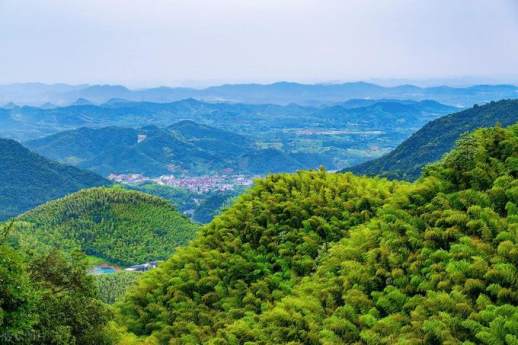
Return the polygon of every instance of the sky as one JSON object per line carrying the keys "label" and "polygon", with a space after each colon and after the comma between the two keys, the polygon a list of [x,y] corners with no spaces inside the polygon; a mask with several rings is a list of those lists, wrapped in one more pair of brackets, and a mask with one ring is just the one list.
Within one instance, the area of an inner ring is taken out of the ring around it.
{"label": "sky", "polygon": [[518,83],[518,0],[0,0],[0,84],[19,82],[107,83],[134,86],[201,86],[224,83],[294,81],[310,83],[367,80],[402,82],[407,80],[460,82],[464,81],[511,82]]}

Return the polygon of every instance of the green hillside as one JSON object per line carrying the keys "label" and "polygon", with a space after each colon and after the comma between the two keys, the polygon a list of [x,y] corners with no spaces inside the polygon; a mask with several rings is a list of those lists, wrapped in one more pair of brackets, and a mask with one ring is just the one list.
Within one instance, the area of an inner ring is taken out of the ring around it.
{"label": "green hillside", "polygon": [[[82,168],[91,170],[105,176],[111,173],[141,173],[148,176],[158,176],[171,173],[170,165],[174,164],[176,170],[194,173],[203,173],[209,168],[216,169],[225,167],[223,154],[219,156],[212,150],[203,149],[165,129],[161,129],[154,126],[148,126],[140,129],[114,127],[96,128],[84,128],[62,132],[40,139],[25,143],[32,149],[53,159],[75,165]],[[247,149],[245,145],[241,150]]]}
{"label": "green hillside", "polygon": [[159,128],[155,126],[147,126],[139,129],[116,127],[94,128],[81,128],[74,130],[61,132],[47,137],[27,142],[27,146],[51,159],[93,171],[106,176],[112,173],[138,173],[154,177],[173,173],[178,174],[197,175],[222,173],[226,169],[230,168],[237,172],[250,174],[289,171],[302,168],[303,164],[294,156],[276,149],[260,150],[256,148],[255,142],[247,137],[230,132],[189,121],[182,121],[165,128]]}
{"label": "green hillside", "polygon": [[[210,103],[189,99],[171,103],[132,102],[118,99],[99,105],[78,105],[48,109],[25,107],[13,109],[0,109],[0,134],[21,139],[33,150],[49,158],[107,175],[113,172],[139,172],[154,176],[170,172],[174,163],[175,173],[202,174],[218,172],[226,168],[241,169],[241,173],[247,173],[290,172],[301,166],[305,169],[314,169],[322,165],[334,171],[378,157],[400,143],[429,121],[459,109],[432,101],[415,101],[391,99],[363,100],[319,106],[256,104],[242,104],[231,102]],[[257,156],[272,163],[254,165],[249,162]],[[264,151],[257,153],[256,147]]]}
{"label": "green hillside", "polygon": [[201,230],[190,245],[177,251],[167,262],[144,276],[119,306],[118,327],[129,332],[120,335],[120,344],[236,344],[251,345],[286,344],[516,344],[518,340],[518,180],[518,124],[508,129],[494,128],[480,130],[460,140],[456,148],[442,160],[426,169],[425,176],[414,184],[321,171],[271,176],[261,180],[226,211]]}
{"label": "green hillside", "polygon": [[464,133],[483,127],[491,127],[498,123],[505,127],[518,121],[518,100],[503,100],[496,102],[492,102],[482,106],[478,106],[434,120],[429,123],[406,140],[390,153],[380,158],[367,162],[346,170],[357,174],[373,176],[385,176],[391,178],[414,180],[418,178],[424,165],[435,161],[439,159],[454,146],[456,140]]}
{"label": "green hillside", "polygon": [[89,255],[98,257],[112,263],[128,265],[166,258],[180,245],[186,244],[195,234],[198,227],[181,215],[165,200],[139,192],[126,190],[121,188],[94,188],[81,191],[43,205],[16,218],[16,229],[22,241],[41,243],[70,252],[76,247]]}
{"label": "green hillside", "polygon": [[91,172],[83,171],[74,167],[58,164],[30,151],[15,141],[0,138],[0,221],[17,215],[48,201],[85,188],[110,184],[107,180]]}

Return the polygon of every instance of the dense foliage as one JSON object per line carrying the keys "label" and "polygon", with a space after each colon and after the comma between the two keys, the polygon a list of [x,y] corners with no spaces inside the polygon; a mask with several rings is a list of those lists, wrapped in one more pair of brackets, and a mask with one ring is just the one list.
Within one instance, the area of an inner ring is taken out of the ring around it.
{"label": "dense foliage", "polygon": [[364,163],[349,170],[357,174],[383,176],[400,179],[415,180],[420,176],[422,168],[427,164],[438,160],[454,146],[456,140],[464,133],[482,127],[489,127],[499,123],[505,127],[518,121],[518,100],[504,100],[496,102],[492,102],[482,106],[478,106],[431,121],[388,154],[380,158]]}
{"label": "dense foliage", "polygon": [[141,335],[154,334],[164,343],[171,337],[187,343],[200,343],[215,335],[217,331],[249,313],[258,313],[288,294],[301,278],[313,271],[320,255],[325,252],[329,244],[342,238],[350,228],[374,216],[376,208],[382,205],[388,197],[397,192],[399,184],[380,180],[343,175],[329,174],[323,171],[301,172],[291,175],[274,175],[259,181],[250,191],[239,197],[232,207],[211,222],[188,247],[179,249],[173,257],[139,281],[139,286],[129,296],[122,306],[123,322],[131,331]]}
{"label": "dense foliage", "polygon": [[58,164],[31,152],[20,144],[12,140],[0,139],[0,221],[19,214],[35,207],[48,201],[85,188],[109,184],[107,180],[93,173],[85,171],[69,166]]}
{"label": "dense foliage", "polygon": [[33,241],[69,251],[77,248],[89,255],[99,257],[109,262],[124,265],[135,264],[168,257],[180,245],[187,243],[195,234],[197,226],[181,215],[165,200],[139,192],[115,187],[87,189],[48,203],[26,213],[16,219],[15,227],[22,243]]}
{"label": "dense foliage", "polygon": [[150,344],[248,344],[514,344],[518,343],[518,124],[507,129],[497,128],[484,129],[462,138],[455,149],[439,162],[428,167],[423,178],[413,184],[358,177],[348,174],[329,174],[323,171],[271,176],[262,180],[225,212],[204,228],[189,246],[180,250],[158,269],[145,275],[119,306],[119,323],[126,326],[130,334],[121,339]]}
{"label": "dense foliage", "polygon": [[33,314],[36,300],[33,289],[30,285],[30,279],[25,264],[22,259],[21,255],[5,243],[6,238],[3,232],[0,239],[0,341],[10,344],[14,343],[14,339],[22,336],[31,329],[35,321]]}
{"label": "dense foliage", "polygon": [[95,281],[97,286],[99,298],[105,303],[109,304],[113,304],[117,300],[126,292],[128,288],[134,285],[137,280],[141,275],[141,272],[122,271],[109,274],[103,274],[95,275]]}
{"label": "dense foliage", "polygon": [[87,266],[81,254],[75,253],[65,255],[57,251],[26,251],[22,248],[10,245],[5,236],[0,241],[0,343],[4,345],[33,345],[50,344],[73,345],[77,344],[88,345],[103,345],[111,342],[105,327],[112,314],[98,299],[93,278],[86,273]]}

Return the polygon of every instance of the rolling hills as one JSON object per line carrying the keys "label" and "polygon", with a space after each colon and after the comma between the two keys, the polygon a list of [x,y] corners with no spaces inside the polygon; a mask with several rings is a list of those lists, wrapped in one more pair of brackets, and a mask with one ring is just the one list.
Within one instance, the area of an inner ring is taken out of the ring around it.
{"label": "rolling hills", "polygon": [[385,176],[391,178],[414,180],[418,178],[423,167],[427,164],[437,160],[454,146],[455,142],[463,133],[471,131],[481,127],[491,127],[498,123],[505,127],[518,121],[518,100],[504,100],[478,106],[431,121],[392,151],[386,155],[374,160],[346,169],[357,174],[373,176]]}
{"label": "rolling hills", "polygon": [[[112,154],[126,153],[121,159],[122,169],[133,170],[131,160],[139,161],[138,165],[163,166],[163,160],[175,152],[160,152],[160,145],[179,147],[177,154],[191,150],[190,155],[202,165],[211,165],[217,168],[222,153],[236,157],[251,147],[241,136],[248,137],[258,149],[279,151],[262,151],[262,157],[265,153],[286,154],[279,161],[290,163],[291,167],[278,168],[272,167],[268,171],[292,171],[300,166],[304,168],[317,168],[322,165],[331,170],[341,169],[377,157],[393,148],[429,121],[459,109],[432,101],[359,100],[318,107],[301,106],[294,104],[284,106],[266,104],[212,103],[189,99],[171,103],[132,102],[121,100],[113,100],[101,105],[78,105],[48,109],[25,107],[3,110],[5,114],[0,120],[0,134],[21,139],[34,149],[54,159],[63,160],[70,156],[68,162],[85,167],[92,167],[105,175],[108,166],[120,163],[110,161]],[[137,135],[136,131],[149,131],[149,138],[160,136],[151,150],[149,143],[153,140],[133,148]],[[99,157],[97,162],[88,151],[77,155],[82,146],[106,153],[108,158]],[[202,126],[212,127],[205,133],[196,137],[195,132],[202,133]],[[178,123],[198,128],[190,132],[188,128],[180,128]],[[161,156],[158,162],[148,161],[150,156]],[[65,146],[60,148],[39,149],[48,145]],[[101,138],[107,141],[104,148],[97,141]],[[67,140],[71,141],[71,148],[65,148]],[[124,128],[124,133],[116,133],[117,129]],[[201,140],[210,136],[210,141]],[[176,133],[172,138],[169,132]],[[204,158],[198,155],[209,154]]]}
{"label": "rolling hills", "polygon": [[518,125],[508,128],[492,128],[480,130],[460,140],[455,148],[439,162],[428,167],[423,178],[414,183],[327,173],[323,170],[270,176],[261,180],[226,211],[201,230],[188,246],[179,250],[165,263],[145,276],[118,307],[119,344],[433,344],[511,344],[518,340],[518,302],[516,272],[518,197]]}
{"label": "rolling hills", "polygon": [[[151,125],[166,127],[173,123],[184,120],[188,120],[244,135],[255,136],[259,134],[278,132],[279,129],[294,128],[325,128],[344,129],[345,125],[353,126],[358,118],[358,114],[379,118],[399,115],[406,121],[400,123],[406,127],[419,127],[431,117],[436,117],[454,111],[458,108],[427,100],[417,101],[386,99],[361,103],[357,101],[332,103],[320,106],[302,106],[295,104],[284,105],[213,102],[206,102],[193,99],[185,99],[167,103],[138,102],[121,99],[111,99],[104,104],[90,104],[82,100],[77,104],[52,108],[28,106],[0,108],[0,136],[26,141],[65,130],[76,129],[80,127],[104,127],[111,126],[136,128]],[[353,128],[365,130],[374,128],[359,125]],[[391,129],[386,122],[382,129]],[[333,116],[338,110],[340,117]]]}
{"label": "rolling hills", "polygon": [[88,255],[98,257],[108,262],[123,265],[129,265],[167,258],[177,246],[186,244],[194,235],[198,227],[180,214],[165,200],[136,191],[131,191],[116,187],[102,188],[85,189],[60,199],[49,202],[30,211],[16,218],[15,225],[16,232],[20,237],[19,241],[61,249],[68,252],[79,249]]}
{"label": "rolling hills", "polygon": [[276,149],[257,149],[254,141],[246,137],[230,132],[185,120],[164,128],[148,126],[139,129],[115,127],[97,128],[82,128],[75,130],[62,132],[40,139],[25,143],[29,148],[50,158],[107,176],[112,173],[138,173],[153,177],[169,174],[201,175],[221,173],[226,169],[232,169],[235,173],[260,174],[271,172],[290,171],[302,168],[303,164],[295,157]]}
{"label": "rolling hills", "polygon": [[0,139],[0,221],[24,212],[48,201],[85,188],[111,184],[109,181],[96,174],[73,167],[57,163],[32,152],[14,140]]}

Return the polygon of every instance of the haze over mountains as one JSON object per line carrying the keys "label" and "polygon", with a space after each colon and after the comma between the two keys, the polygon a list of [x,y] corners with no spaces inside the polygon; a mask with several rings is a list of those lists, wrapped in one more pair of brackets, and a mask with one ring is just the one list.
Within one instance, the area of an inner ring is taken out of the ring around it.
{"label": "haze over mountains", "polygon": [[304,84],[289,82],[279,82],[271,84],[231,84],[209,87],[201,89],[178,87],[159,87],[144,89],[132,89],[119,85],[79,85],[27,83],[0,85],[0,104],[14,103],[20,105],[31,105],[40,106],[45,104],[62,106],[72,104],[78,99],[84,99],[97,104],[104,103],[114,98],[118,98],[133,101],[160,102],[171,102],[189,98],[194,98],[207,101],[270,104],[285,105],[291,103],[296,103],[302,105],[314,105],[334,103],[356,98],[387,98],[413,100],[421,100],[432,99],[446,104],[465,107],[478,103],[482,103],[505,98],[518,98],[518,87],[511,85],[478,85],[467,87],[451,87],[447,86],[425,87],[406,85],[387,87],[365,82],[354,82],[330,84]]}
{"label": "haze over mountains", "polygon": [[[23,140],[39,138],[25,143],[31,148],[52,159],[93,170],[105,175],[115,172],[138,172],[153,176],[157,176],[171,171],[168,166],[174,165],[190,175],[220,171],[226,168],[251,174],[259,174],[325,166],[329,169],[339,169],[385,153],[427,122],[457,109],[434,101],[352,100],[330,106],[316,107],[215,103],[208,103],[190,99],[171,103],[113,101],[100,105],[79,105],[49,109],[30,107],[4,110],[3,126],[0,133]],[[44,134],[52,135],[42,138]]]}
{"label": "haze over mountains", "polygon": [[392,116],[389,120],[398,121],[398,126],[418,128],[432,118],[452,111],[458,108],[441,104],[435,101],[405,101],[387,99],[373,100],[361,100],[355,99],[326,106],[312,107],[294,104],[286,105],[231,103],[212,103],[199,101],[191,98],[169,103],[135,102],[118,99],[112,99],[100,105],[95,105],[80,100],[80,104],[62,107],[19,107],[15,106],[0,108],[0,135],[21,140],[27,140],[69,129],[87,126],[91,127],[114,126],[136,127],[150,125],[165,127],[184,119],[192,120],[199,123],[234,131],[242,134],[269,133],[290,128],[331,128],[343,130],[345,126],[358,130],[371,130],[377,125],[398,129],[387,125],[386,116]]}
{"label": "haze over mountains", "polygon": [[[189,178],[227,174],[242,174],[250,176],[317,168],[323,166],[330,170],[347,168],[387,153],[427,123],[447,114],[456,113],[460,108],[438,102],[437,98],[451,103],[458,97],[462,104],[503,96],[516,97],[516,87],[498,85],[463,88],[420,88],[405,86],[388,88],[366,83],[355,83],[320,85],[305,85],[293,83],[228,85],[200,90],[171,88],[159,88],[144,90],[130,90],[124,87],[112,86],[21,84],[2,87],[1,97],[22,103],[20,96],[36,99],[41,106],[22,106],[12,103],[0,108],[0,136],[15,138],[32,150],[54,161],[88,170],[106,177],[112,174],[140,174],[151,177],[172,175]],[[415,179],[422,165],[438,158],[451,147],[462,131],[501,122],[508,125],[514,119],[513,107],[505,107],[489,116],[480,119],[476,110],[468,111],[465,124],[455,124],[451,130],[445,125],[435,132],[436,146],[421,140],[419,145],[411,145],[405,150],[399,149],[378,161],[369,162],[354,169],[360,173]],[[168,198],[182,211],[200,221],[206,222],[243,189],[237,185],[225,192],[212,189],[206,194],[164,186],[157,188],[147,180],[146,184],[137,188]],[[13,201],[4,217],[17,214],[51,199],[93,184],[87,183],[76,189],[68,188],[45,199],[22,191],[20,196],[32,202],[25,205],[25,200]],[[218,100],[209,102],[191,98],[183,99],[188,96]],[[426,160],[421,152],[426,149],[431,151]],[[394,155],[390,164],[379,165]],[[59,106],[67,98],[71,105]],[[229,102],[231,97],[244,103]],[[419,100],[426,95],[435,98]],[[263,98],[272,102],[261,104]]]}
{"label": "haze over mountains", "polygon": [[[75,105],[63,107],[25,107],[12,106],[0,109],[0,136],[13,138],[24,142],[65,131],[76,130],[37,142],[27,144],[37,150],[40,145],[46,146],[51,142],[60,145],[55,139],[69,136],[70,146],[61,149],[63,154],[57,154],[55,149],[39,150],[43,155],[63,162],[86,167],[93,166],[105,176],[113,163],[98,161],[102,159],[128,161],[134,160],[135,171],[149,171],[142,162],[148,159],[149,150],[153,151],[152,157],[160,161],[152,173],[156,176],[165,172],[164,166],[171,164],[182,164],[167,153],[160,153],[161,159],[155,153],[165,149],[162,141],[153,139],[154,135],[140,145],[148,147],[147,152],[131,151],[127,143],[136,143],[139,129],[158,134],[154,127],[167,128],[173,124],[186,120],[197,123],[197,131],[204,126],[214,127],[210,131],[225,130],[224,140],[231,141],[236,136],[246,136],[249,144],[235,143],[236,150],[225,144],[220,137],[218,148],[201,140],[202,132],[197,139],[187,137],[188,145],[178,145],[175,149],[177,158],[184,161],[193,145],[203,145],[190,153],[200,156],[195,150],[209,151],[215,150],[231,152],[230,157],[203,155],[212,162],[205,164],[208,171],[228,167],[254,174],[281,171],[292,171],[302,168],[313,168],[323,165],[331,170],[344,168],[381,155],[394,147],[427,122],[447,113],[454,112],[457,108],[429,100],[422,101],[383,99],[375,100],[353,99],[324,106],[315,106],[203,102],[191,98],[169,103],[135,102],[115,98],[100,105],[94,105],[84,99],[77,100]],[[100,158],[90,164],[84,162],[94,159],[90,153],[77,151],[90,149],[81,141],[94,142],[99,139],[100,134],[104,139],[94,145],[106,144],[106,148],[114,153],[108,158]],[[128,136],[132,138],[120,141],[117,149],[107,144]],[[244,159],[229,164],[224,161],[241,155]],[[104,127],[116,127],[120,129],[86,130],[90,128],[100,129]],[[194,168],[187,173],[199,174],[201,170]],[[109,172],[127,171],[130,166]],[[125,134],[121,132],[120,128],[126,128]],[[176,141],[186,139],[178,137]]]}

